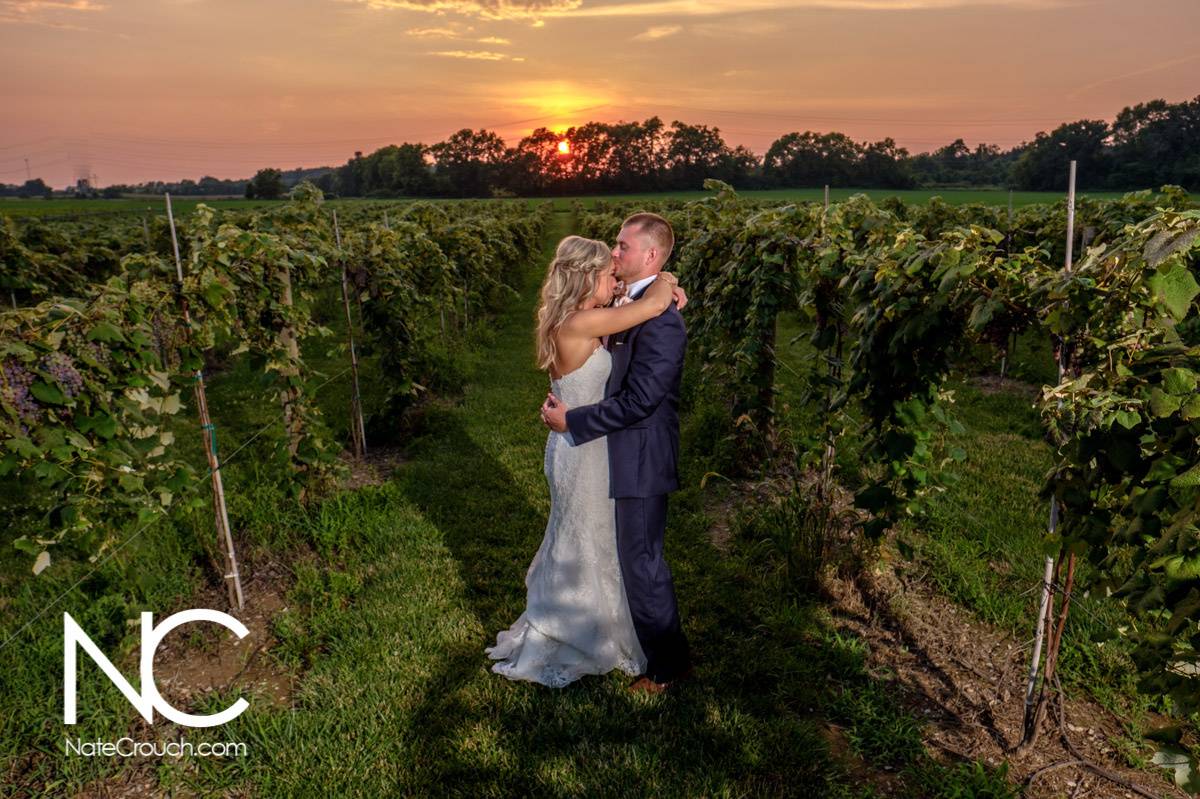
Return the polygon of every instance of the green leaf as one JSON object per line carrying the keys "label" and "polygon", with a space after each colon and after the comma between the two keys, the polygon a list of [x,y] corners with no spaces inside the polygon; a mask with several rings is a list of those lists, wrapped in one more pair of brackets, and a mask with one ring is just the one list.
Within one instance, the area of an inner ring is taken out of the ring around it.
{"label": "green leaf", "polygon": [[1127,410],[1121,410],[1116,412],[1115,417],[1115,421],[1123,427],[1127,429],[1131,429],[1135,427],[1140,423],[1141,419],[1140,415],[1135,412]]}
{"label": "green leaf", "polygon": [[1188,394],[1196,390],[1197,384],[1197,374],[1191,370],[1180,368],[1169,368],[1163,371],[1163,382],[1165,390],[1171,394]]}
{"label": "green leaf", "polygon": [[29,555],[36,555],[41,551],[41,547],[33,541],[29,540],[27,536],[23,536],[13,541],[13,546],[17,549]]}
{"label": "green leaf", "polygon": [[126,342],[126,338],[120,329],[108,322],[100,322],[87,333],[87,339],[91,340]]}
{"label": "green leaf", "polygon": [[39,400],[45,403],[61,405],[66,404],[66,397],[57,386],[51,385],[41,381],[34,381],[29,388],[30,393]]}
{"label": "green leaf", "polygon": [[1147,284],[1156,297],[1166,308],[1174,319],[1180,320],[1185,317],[1192,302],[1200,291],[1200,286],[1187,268],[1175,262],[1166,273],[1157,273],[1148,279]]}
{"label": "green leaf", "polygon": [[1177,476],[1170,481],[1171,486],[1177,488],[1183,488],[1200,486],[1200,463],[1194,465],[1187,471]]}
{"label": "green leaf", "polygon": [[1150,408],[1153,414],[1157,417],[1165,417],[1169,416],[1179,409],[1183,401],[1178,397],[1168,395],[1157,387],[1152,390],[1150,400]]}

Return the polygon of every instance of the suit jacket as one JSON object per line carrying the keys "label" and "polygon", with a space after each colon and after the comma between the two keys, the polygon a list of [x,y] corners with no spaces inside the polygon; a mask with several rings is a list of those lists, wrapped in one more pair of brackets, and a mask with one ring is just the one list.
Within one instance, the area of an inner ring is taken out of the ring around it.
{"label": "suit jacket", "polygon": [[607,435],[610,470],[610,497],[617,498],[658,496],[678,489],[679,392],[687,339],[686,327],[677,306],[673,303],[663,314],[609,338],[609,348],[612,354],[612,369],[606,386],[605,399],[596,404],[568,410],[566,417],[568,430],[577,445]]}

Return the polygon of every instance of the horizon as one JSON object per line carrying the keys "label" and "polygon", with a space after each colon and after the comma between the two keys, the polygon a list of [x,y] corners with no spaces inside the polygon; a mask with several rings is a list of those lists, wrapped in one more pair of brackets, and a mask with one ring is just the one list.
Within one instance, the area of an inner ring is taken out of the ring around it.
{"label": "horizon", "polygon": [[775,139],[791,131],[842,132],[858,142],[890,138],[913,154],[931,152],[960,138],[973,149],[982,142],[1010,149],[1064,123],[1085,119],[1112,121],[1123,108],[1156,99],[1177,102],[1200,96],[1200,53],[1190,35],[1200,21],[1200,5],[1184,0],[1158,0],[1135,7],[1113,0],[806,0],[658,0],[646,3],[581,0],[328,0],[300,10],[275,0],[249,7],[224,0],[0,0],[0,35],[5,38],[3,86],[11,119],[0,133],[0,182],[12,184],[39,177],[52,186],[70,186],[83,176],[99,186],[202,178],[247,179],[264,166],[290,170],[338,166],[390,144],[435,143],[464,128],[493,130],[510,146],[539,126],[561,131],[586,122],[642,121],[652,116],[718,128],[729,147],[745,146],[761,156]]}

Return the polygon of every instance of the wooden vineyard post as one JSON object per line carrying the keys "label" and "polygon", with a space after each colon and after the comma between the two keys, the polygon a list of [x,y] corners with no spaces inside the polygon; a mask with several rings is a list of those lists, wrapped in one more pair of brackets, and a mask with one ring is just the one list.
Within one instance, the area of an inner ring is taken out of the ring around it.
{"label": "wooden vineyard post", "polygon": [[355,459],[361,459],[366,455],[365,429],[359,385],[358,364],[353,331],[353,322],[349,300],[349,295],[344,253],[343,254],[336,208],[333,212],[335,235],[341,263],[341,288],[344,308],[347,321],[352,374],[351,431]]}
{"label": "wooden vineyard post", "polygon": [[828,209],[830,202],[830,188],[828,184],[825,184],[824,189],[824,208]]}
{"label": "wooden vineyard post", "polygon": [[[279,332],[280,340],[288,356],[289,363],[279,371],[286,385],[280,395],[283,409],[284,423],[288,439],[288,449],[290,460],[294,466],[301,438],[303,421],[299,408],[300,398],[300,388],[293,383],[299,376],[298,362],[300,357],[299,345],[295,331],[290,323],[285,323]],[[290,308],[293,304],[292,287],[289,267],[286,261],[281,261],[274,275],[279,284],[281,292],[280,300],[281,304]],[[305,501],[306,488],[302,487],[299,496],[301,503]],[[297,470],[302,473],[306,470],[302,467]]]}
{"label": "wooden vineyard post", "polygon": [[[1072,552],[1068,557],[1068,583],[1057,625],[1052,622],[1053,612],[1052,595],[1057,574],[1062,570],[1057,558],[1045,556],[1041,595],[1033,648],[1025,692],[1023,738],[1019,748],[1027,748],[1036,741],[1045,706],[1044,694],[1047,681],[1052,678],[1070,601],[1070,586],[1074,576],[1075,557]],[[1076,186],[1076,161],[1072,160],[1070,166],[1067,211],[1066,251],[1064,267],[1067,273],[1072,272]],[[1050,502],[1048,533],[1053,536],[1059,527],[1060,513],[1057,497],[1052,494]],[[1066,370],[1064,341],[1059,341],[1055,351],[1059,385],[1063,382]],[[1043,645],[1049,638],[1050,644],[1047,651],[1045,668],[1042,672],[1041,692],[1037,692],[1038,675]]]}
{"label": "wooden vineyard post", "polygon": [[151,239],[148,227],[147,217],[143,214],[142,220],[142,224],[146,248],[147,252],[149,252],[151,248]]}
{"label": "wooden vineyard post", "polygon": [[[196,369],[193,375],[195,395],[213,492],[214,516],[218,539],[223,547],[225,558],[225,572],[223,576],[227,589],[230,605],[240,610],[244,607],[244,599],[240,577],[239,568],[229,523],[215,436],[215,429],[208,411],[205,386],[202,369]],[[186,298],[182,295],[183,277],[182,265],[170,198],[166,193],[166,205],[171,233],[178,279],[181,291],[181,304],[185,327],[190,328],[190,315]]]}

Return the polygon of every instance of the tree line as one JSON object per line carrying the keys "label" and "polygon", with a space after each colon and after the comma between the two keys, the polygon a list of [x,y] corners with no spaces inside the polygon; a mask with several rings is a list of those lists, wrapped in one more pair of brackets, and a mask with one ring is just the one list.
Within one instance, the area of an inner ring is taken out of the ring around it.
{"label": "tree line", "polygon": [[359,152],[345,164],[321,176],[316,182],[325,192],[345,196],[528,196],[700,189],[705,178],[715,178],[742,189],[838,186],[892,188],[982,186],[1032,190],[1061,189],[1071,160],[1079,161],[1080,188],[1126,190],[1173,184],[1200,189],[1200,99],[1176,103],[1156,100],[1124,108],[1112,123],[1099,120],[1071,121],[1008,150],[985,143],[971,149],[960,138],[930,153],[912,154],[889,137],[877,142],[859,142],[842,133],[790,132],[777,138],[762,157],[742,146],[729,147],[717,127],[673,121],[668,127],[658,116],[640,122],[588,123],[560,133],[541,127],[510,148],[494,131],[463,129],[438,144],[409,143],[387,146],[367,155]]}
{"label": "tree line", "polygon": [[[1061,189],[1071,160],[1079,161],[1079,188],[1126,190],[1173,184],[1200,190],[1200,98],[1173,104],[1159,99],[1124,108],[1113,121],[1083,120],[1065,123],[1009,150],[984,142],[972,149],[960,138],[930,153],[911,154],[889,137],[877,142],[859,142],[840,132],[789,132],[776,139],[762,156],[742,146],[730,147],[717,127],[674,121],[668,126],[657,115],[641,122],[589,122],[560,133],[542,126],[511,147],[494,131],[464,129],[435,144],[407,143],[386,146],[368,154],[358,152],[342,166],[284,171],[273,168],[260,170],[252,179],[219,180],[210,176],[173,183],[156,182],[105,187],[104,196],[137,193],[196,195],[236,195],[267,200],[282,196],[288,187],[309,178],[328,195],[348,197],[491,197],[697,190],[711,177],[741,189],[831,186],[884,188],[999,187],[1023,190]],[[38,179],[21,187],[0,185],[0,195],[37,196],[50,190]]]}

